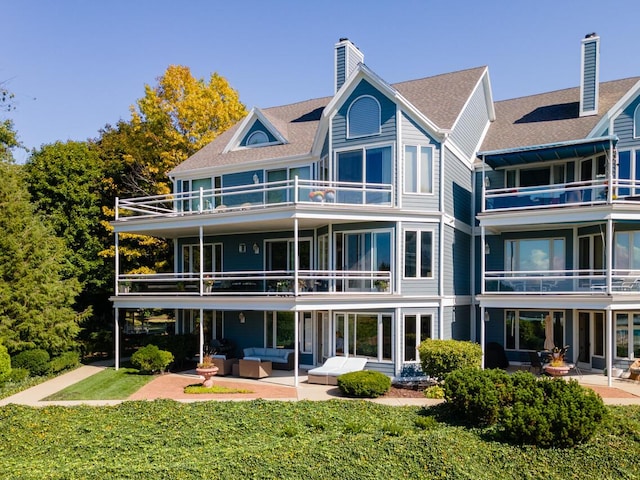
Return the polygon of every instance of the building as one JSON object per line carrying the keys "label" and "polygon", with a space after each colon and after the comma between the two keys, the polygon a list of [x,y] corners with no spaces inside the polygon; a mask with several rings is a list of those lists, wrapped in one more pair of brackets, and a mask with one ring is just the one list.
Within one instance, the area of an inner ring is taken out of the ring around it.
{"label": "building", "polygon": [[[134,233],[170,239],[174,246],[174,272],[149,275],[117,274],[116,317],[133,308],[161,308],[176,311],[175,334],[195,332],[201,337],[200,355],[212,340],[226,338],[236,346],[296,349],[295,366],[312,367],[335,355],[367,357],[367,368],[398,376],[405,365],[418,361],[416,347],[425,338],[450,338],[501,343],[512,361],[524,360],[527,351],[541,349],[547,335],[557,344],[580,346],[570,353],[587,366],[599,368],[640,355],[640,290],[635,284],[634,245],[640,246],[640,228],[634,233],[636,176],[640,174],[640,154],[635,152],[639,78],[598,83],[598,36],[584,39],[581,88],[494,103],[487,66],[390,85],[365,66],[363,53],[346,38],[335,44],[335,95],[269,109],[253,109],[244,119],[169,173],[175,189],[173,195],[117,200],[116,257],[119,234]],[[614,336],[616,351],[608,354],[604,339]],[[553,328],[543,329],[548,315]]]}

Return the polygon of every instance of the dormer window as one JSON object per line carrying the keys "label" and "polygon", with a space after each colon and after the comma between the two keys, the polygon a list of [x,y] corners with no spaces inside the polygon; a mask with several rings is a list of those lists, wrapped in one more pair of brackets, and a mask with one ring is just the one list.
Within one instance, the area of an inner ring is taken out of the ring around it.
{"label": "dormer window", "polygon": [[381,124],[381,110],[379,102],[373,97],[369,96],[361,96],[355,100],[350,106],[347,114],[348,132],[348,137],[351,138],[380,134]]}
{"label": "dormer window", "polygon": [[268,143],[269,139],[266,133],[262,129],[254,132],[247,138],[246,145],[249,146],[253,146]]}

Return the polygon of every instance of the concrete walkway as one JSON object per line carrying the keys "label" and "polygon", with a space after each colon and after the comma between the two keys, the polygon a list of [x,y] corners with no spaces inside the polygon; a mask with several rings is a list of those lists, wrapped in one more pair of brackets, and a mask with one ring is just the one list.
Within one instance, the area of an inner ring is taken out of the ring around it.
{"label": "concrete walkway", "polygon": [[[216,383],[234,388],[242,387],[253,390],[254,395],[203,395],[194,400],[193,396],[187,396],[182,393],[184,386],[194,383],[199,383],[199,378],[193,370],[177,374],[169,374],[158,377],[129,399],[139,399],[170,398],[180,401],[227,400],[243,400],[259,398],[295,401],[300,400],[310,400],[317,401],[341,398],[340,391],[334,386],[308,384],[305,372],[300,371],[298,388],[293,387],[294,378],[291,372],[274,371],[272,376],[259,380],[245,379],[234,377],[216,377]],[[43,399],[100,371],[108,366],[113,366],[112,362],[104,362],[83,366],[72,371],[11,396],[0,400],[0,405],[17,404],[33,406],[62,405],[66,406],[81,405],[116,405],[124,400],[44,401]],[[606,404],[613,405],[640,405],[640,382],[614,378],[612,387],[608,387],[607,378],[601,374],[583,372],[583,376],[574,376],[580,383],[593,389],[600,394]],[[425,398],[385,397],[371,400],[378,403],[399,406],[405,405],[420,406],[435,405],[441,401]]]}

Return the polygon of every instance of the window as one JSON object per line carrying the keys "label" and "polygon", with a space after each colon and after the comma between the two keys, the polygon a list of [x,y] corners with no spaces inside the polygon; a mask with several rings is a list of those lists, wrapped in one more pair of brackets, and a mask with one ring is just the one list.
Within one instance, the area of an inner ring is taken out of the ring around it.
{"label": "window", "polygon": [[421,342],[428,338],[431,338],[431,331],[432,315],[423,314],[421,315],[404,315],[404,361],[406,362],[419,361],[417,349]]}
{"label": "window", "polygon": [[634,112],[633,119],[634,138],[640,138],[640,103],[636,108]]}
{"label": "window", "polygon": [[[552,335],[553,341],[556,346],[564,346],[564,332],[565,328],[564,313],[560,311],[518,310],[505,310],[505,348],[511,350],[529,350],[538,351],[544,349],[544,344],[547,333]],[[551,324],[553,332],[545,332],[545,321],[550,315],[552,320]]]}
{"label": "window", "polygon": [[510,169],[505,171],[505,184],[506,188],[539,186],[551,185],[565,183],[566,179],[566,168],[565,164],[556,164],[539,167],[516,169]]}
{"label": "window", "polygon": [[404,274],[405,278],[432,278],[432,240],[433,232],[429,231],[405,231],[405,241]]}
{"label": "window", "polygon": [[297,176],[299,180],[311,180],[311,166],[301,166],[266,171],[266,181],[272,186],[266,193],[266,203],[281,203],[294,201],[294,195],[293,188],[285,188],[288,180],[293,181]]}
{"label": "window", "polygon": [[246,144],[248,146],[252,146],[267,143],[269,143],[269,139],[267,135],[264,131],[258,130],[251,133],[247,139]]}
{"label": "window", "polygon": [[210,178],[187,180],[178,181],[178,192],[183,194],[182,197],[181,207],[182,211],[194,211],[196,212],[200,210],[200,189],[203,189],[202,202],[202,211],[212,210],[220,204],[220,200],[219,191],[221,187],[221,176],[215,176],[213,184],[214,191],[212,191],[212,179]]}
{"label": "window", "polygon": [[348,132],[348,137],[351,138],[372,135],[376,135],[380,133],[381,120],[380,105],[376,99],[370,96],[363,96],[356,99],[350,106],[347,114]]}
{"label": "window", "polygon": [[[364,291],[371,291],[375,284],[374,275],[370,272],[391,271],[391,231],[369,231],[362,232],[337,233],[336,238],[336,253],[341,264],[338,265],[339,269],[354,272],[360,271],[365,272],[357,278],[351,278],[344,281],[345,290]],[[342,287],[339,283],[338,288]]]}
{"label": "window", "polygon": [[534,271],[565,270],[565,240],[562,238],[555,239],[529,239],[509,240],[505,241],[505,271]]}
{"label": "window", "polygon": [[619,358],[640,358],[640,312],[616,312],[615,317],[615,356]]}
{"label": "window", "polygon": [[300,326],[301,342],[301,353],[312,353],[313,345],[313,325],[312,316],[311,312],[302,312],[302,317]]}
{"label": "window", "polygon": [[[636,195],[640,194],[640,187],[638,187],[640,176],[640,149],[633,150],[618,151],[618,162],[617,177],[621,180],[626,180],[629,182],[621,182],[621,186],[617,190],[617,194],[619,197],[631,195]],[[640,136],[640,125],[637,131]]]}
{"label": "window", "polygon": [[[217,243],[213,244],[203,244],[203,273],[213,273],[222,271],[222,243]],[[185,244],[182,248],[182,257],[183,273],[194,273],[199,274],[200,270],[200,249],[199,244]]]}
{"label": "window", "polygon": [[393,340],[392,335],[392,315],[380,313],[341,313],[336,315],[336,324],[335,345],[336,355],[342,355],[364,357],[379,361],[391,361]]}
{"label": "window", "polygon": [[[336,177],[339,182],[344,182],[346,186],[338,191],[338,203],[358,204],[367,203],[372,204],[389,203],[391,200],[390,193],[376,190],[375,185],[390,185],[392,181],[392,147],[362,148],[350,151],[338,152],[336,158]],[[357,186],[348,184],[367,184],[367,188],[360,191]]]}
{"label": "window", "polygon": [[266,312],[265,344],[267,348],[294,348],[294,312]]}
{"label": "window", "polygon": [[408,193],[433,193],[433,173],[432,166],[433,148],[429,146],[418,146],[406,145],[404,153],[405,155],[404,159],[405,173],[404,190]]}
{"label": "window", "polygon": [[640,231],[631,231],[627,232],[616,232],[615,237],[615,245],[614,268],[617,269],[626,269],[633,270],[640,269]]}

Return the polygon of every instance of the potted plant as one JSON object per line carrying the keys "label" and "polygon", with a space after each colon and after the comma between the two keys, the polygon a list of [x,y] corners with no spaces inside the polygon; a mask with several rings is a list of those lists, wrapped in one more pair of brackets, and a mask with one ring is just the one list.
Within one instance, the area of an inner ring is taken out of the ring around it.
{"label": "potted plant", "polygon": [[551,359],[548,365],[544,366],[544,371],[550,375],[555,376],[566,375],[570,369],[570,366],[565,363],[565,355],[567,351],[568,347],[559,348],[555,346],[551,353]]}
{"label": "potted plant", "polygon": [[377,289],[380,292],[384,292],[388,291],[389,286],[389,282],[386,280],[375,280],[374,285]]}
{"label": "potted plant", "polygon": [[213,382],[212,377],[216,375],[220,369],[215,365],[214,360],[210,355],[203,356],[202,362],[197,364],[196,373],[204,378],[202,385],[205,387],[209,387],[213,386]]}
{"label": "potted plant", "polygon": [[207,293],[211,293],[214,283],[215,282],[211,279],[208,279],[204,280],[203,284],[205,288],[205,292]]}
{"label": "potted plant", "polygon": [[120,287],[120,292],[123,293],[129,293],[131,290],[131,282],[129,281],[124,281],[126,282],[121,282]]}

